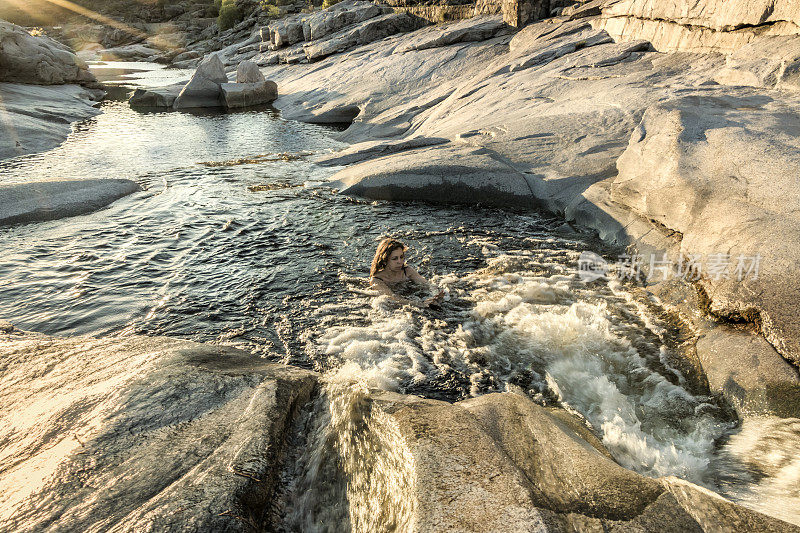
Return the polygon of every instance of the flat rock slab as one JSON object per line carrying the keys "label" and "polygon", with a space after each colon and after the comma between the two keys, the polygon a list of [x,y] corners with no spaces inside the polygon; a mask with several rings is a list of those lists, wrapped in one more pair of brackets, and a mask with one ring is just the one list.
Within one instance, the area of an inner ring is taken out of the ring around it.
{"label": "flat rock slab", "polygon": [[61,339],[26,333],[0,334],[0,360],[4,373],[0,427],[4,427],[4,469],[0,474],[0,530],[79,531],[98,530],[131,531],[250,531],[261,528],[263,513],[270,500],[287,425],[315,388],[315,373],[272,363],[236,349],[167,338],[136,337],[100,339],[84,337]]}
{"label": "flat rock slab", "polygon": [[341,151],[329,154],[323,154],[315,158],[314,162],[321,166],[330,166],[347,165],[404,151],[447,143],[449,139],[432,137],[416,137],[397,141],[388,140],[384,141],[369,141],[352,145]]}
{"label": "flat rock slab", "polygon": [[12,83],[0,83],[0,100],[3,106],[3,111],[0,115],[0,129],[4,132],[0,136],[0,159],[48,150],[57,146],[65,140],[71,131],[71,123],[93,117],[100,113],[99,109],[93,107],[99,96],[84,88],[76,85],[54,85],[42,86]]}
{"label": "flat rock slab", "polygon": [[532,206],[534,199],[524,176],[486,150],[460,147],[451,147],[445,145],[402,152],[351,166],[335,174],[332,179],[341,186],[343,194],[362,196],[372,199],[409,201],[413,200],[437,203],[480,203],[488,205],[513,206]]}
{"label": "flat rock slab", "polygon": [[0,185],[0,225],[49,220],[84,214],[97,210],[124,196],[140,190],[139,185],[131,180],[121,179],[90,179],[80,180],[36,182]]}

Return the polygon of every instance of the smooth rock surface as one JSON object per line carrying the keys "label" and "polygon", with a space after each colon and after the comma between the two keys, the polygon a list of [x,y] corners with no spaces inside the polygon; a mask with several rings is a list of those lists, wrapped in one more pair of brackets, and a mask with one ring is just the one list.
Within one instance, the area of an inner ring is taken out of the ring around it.
{"label": "smooth rock surface", "polygon": [[255,83],[225,83],[221,84],[221,98],[223,103],[226,108],[241,108],[264,104],[274,101],[277,97],[277,85],[271,81],[264,81]]}
{"label": "smooth rock surface", "polygon": [[218,107],[222,105],[220,84],[229,82],[222,62],[217,54],[209,54],[198,66],[196,71],[175,100],[173,105],[175,109],[210,107]]}
{"label": "smooth rock surface", "polygon": [[315,61],[336,53],[342,52],[355,46],[369,43],[397,33],[412,31],[420,26],[419,22],[409,15],[402,13],[394,13],[372,18],[338,33],[331,35],[323,40],[315,40],[303,46],[304,53],[309,61]]}
{"label": "smooth rock surface", "polygon": [[5,408],[0,416],[0,426],[5,430],[3,454],[9,467],[0,474],[0,528],[7,530],[70,531],[83,530],[146,531],[250,531],[263,525],[263,516],[274,488],[285,432],[298,408],[308,399],[317,381],[313,372],[271,363],[236,349],[167,338],[136,337],[100,339],[81,337],[64,339],[14,332],[0,335],[0,356],[6,377],[1,395]]}
{"label": "smooth rock surface", "polygon": [[407,200],[420,200],[438,203],[480,203],[490,205],[532,205],[535,200],[523,175],[503,161],[492,157],[491,153],[484,150],[459,147],[440,148],[436,147],[404,152],[354,165],[335,174],[332,179],[341,183],[342,193],[376,199],[400,201]]}
{"label": "smooth rock surface", "polygon": [[87,179],[81,180],[34,182],[11,184],[0,184],[0,225],[49,220],[89,213],[97,210],[120,198],[139,190],[139,185],[131,180],[121,179]]}
{"label": "smooth rock surface", "polygon": [[57,146],[65,140],[72,130],[71,123],[95,116],[101,112],[94,106],[101,95],[77,85],[59,85],[41,86],[7,83],[0,83],[0,98],[3,108],[0,118],[0,159],[48,150]]}
{"label": "smooth rock surface", "polygon": [[65,46],[45,36],[32,37],[25,29],[0,19],[0,82],[12,82],[45,85],[94,82],[96,78],[89,71],[86,63]]}
{"label": "smooth rock surface", "polygon": [[[715,532],[728,528],[751,531],[800,531],[797,527],[737,505],[705,489],[675,478],[649,479],[627,470],[614,463],[600,442],[573,416],[563,411],[543,408],[521,395],[511,393],[491,394],[453,404],[387,392],[375,392],[372,397],[371,417],[381,423],[367,423],[368,428],[392,427],[400,436],[405,449],[392,451],[411,455],[408,464],[413,470],[411,493],[413,514],[411,531],[616,531]],[[394,474],[390,472],[374,472],[376,476]]]}

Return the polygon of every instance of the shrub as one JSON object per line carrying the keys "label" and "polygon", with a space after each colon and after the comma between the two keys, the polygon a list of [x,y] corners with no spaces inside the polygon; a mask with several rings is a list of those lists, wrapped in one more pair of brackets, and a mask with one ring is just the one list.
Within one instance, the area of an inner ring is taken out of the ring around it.
{"label": "shrub", "polygon": [[217,18],[217,22],[219,29],[223,31],[231,28],[236,24],[241,21],[242,17],[241,13],[239,9],[232,0],[223,0],[219,8],[219,14]]}
{"label": "shrub", "polygon": [[263,11],[267,17],[272,18],[280,18],[280,10],[274,5],[262,4]]}
{"label": "shrub", "polygon": [[326,9],[338,3],[341,0],[324,0],[322,6],[323,9]]}

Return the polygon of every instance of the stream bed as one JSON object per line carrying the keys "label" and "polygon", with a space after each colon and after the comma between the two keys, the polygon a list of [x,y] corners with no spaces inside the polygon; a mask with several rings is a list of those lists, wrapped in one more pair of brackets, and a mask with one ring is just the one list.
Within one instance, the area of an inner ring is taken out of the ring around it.
{"label": "stream bed", "polygon": [[[618,251],[554,218],[537,212],[475,207],[379,202],[341,196],[324,184],[336,169],[317,167],[310,156],[342,148],[334,129],[284,120],[270,107],[231,113],[138,112],[119,100],[106,100],[102,114],[77,125],[65,144],[49,152],[0,161],[0,182],[108,177],[134,179],[143,189],[95,213],[67,219],[0,228],[0,316],[21,329],[56,335],[165,335],[240,347],[265,358],[320,371],[325,377],[329,405],[346,404],[355,386],[373,387],[450,401],[514,387],[543,405],[560,405],[581,416],[621,465],[651,477],[674,475],[707,487],[754,509],[800,524],[800,420],[750,420],[741,425],[724,405],[701,388],[686,361],[688,332],[635,285],[612,278],[586,282],[578,275],[577,258],[584,249],[612,258]],[[408,262],[449,294],[440,311],[403,308],[371,292],[366,277],[377,242],[390,234],[410,246]],[[314,530],[330,513],[317,507],[326,500],[323,480],[308,478],[317,499],[296,497],[286,528]],[[125,83],[154,84],[174,75],[147,65],[96,65],[116,70],[112,77],[127,76]]]}

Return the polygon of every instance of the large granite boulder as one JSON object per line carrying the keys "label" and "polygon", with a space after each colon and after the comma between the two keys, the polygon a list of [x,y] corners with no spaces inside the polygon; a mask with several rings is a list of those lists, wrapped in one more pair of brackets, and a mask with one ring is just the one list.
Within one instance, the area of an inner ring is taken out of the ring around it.
{"label": "large granite boulder", "polygon": [[93,212],[121,198],[141,189],[136,182],[125,179],[84,179],[81,180],[33,182],[9,184],[0,184],[0,226],[8,224],[58,219]]}
{"label": "large granite boulder", "polygon": [[192,77],[182,90],[175,100],[173,106],[176,109],[211,107],[218,107],[222,105],[221,98],[221,84],[229,82],[223,64],[217,54],[209,54],[199,65]]}
{"label": "large granite boulder", "polygon": [[795,208],[800,201],[800,191],[797,187],[797,169],[800,164],[800,115],[791,107],[766,95],[738,94],[710,89],[704,93],[674,99],[649,107],[640,124],[633,133],[627,148],[617,163],[619,174],[613,181],[612,197],[615,202],[681,235],[679,252],[686,256],[703,256],[706,269],[700,282],[711,297],[710,310],[718,315],[757,322],[768,340],[786,358],[800,364],[800,320],[796,312],[796,296],[800,291],[800,282],[795,274],[800,246],[800,219]]}
{"label": "large granite boulder", "polygon": [[273,101],[278,97],[277,86],[275,82],[269,80],[253,83],[225,83],[221,85],[221,98],[225,107],[230,109],[235,108],[241,108],[255,106],[265,104]]}
{"label": "large granite boulder", "polygon": [[58,42],[45,36],[33,37],[25,29],[0,19],[0,81],[45,85],[94,82],[96,78],[89,72],[87,64],[75,55],[70,49]]}
{"label": "large granite boulder", "polygon": [[0,529],[22,531],[116,530],[121,531],[248,531],[262,528],[275,484],[287,428],[316,385],[316,376],[311,372],[268,362],[236,349],[165,338],[134,337],[101,339],[80,337],[62,339],[16,332],[0,333],[0,362],[4,370],[3,409],[0,420],[4,435],[4,468],[0,474]]}
{"label": "large granite boulder", "polygon": [[[526,532],[535,531],[606,531],[713,532],[727,530],[798,532],[800,528],[739,506],[703,488],[675,478],[645,478],[616,464],[598,439],[574,416],[562,410],[541,407],[519,393],[491,394],[453,404],[383,391],[374,391],[366,399],[353,394],[352,405],[333,396],[331,405],[364,417],[363,421],[349,423],[338,438],[353,456],[342,457],[342,468],[352,481],[346,488],[350,522],[354,530],[372,531],[390,529],[410,531]],[[366,451],[375,455],[359,458],[358,454]],[[325,466],[313,463],[322,475]]]}
{"label": "large granite boulder", "polygon": [[257,83],[264,82],[265,78],[255,63],[251,61],[242,61],[237,68],[236,77],[236,83]]}
{"label": "large granite boulder", "polygon": [[179,95],[184,88],[185,83],[181,83],[163,87],[138,88],[133,91],[128,101],[132,107],[151,108],[171,108],[174,104]]}

